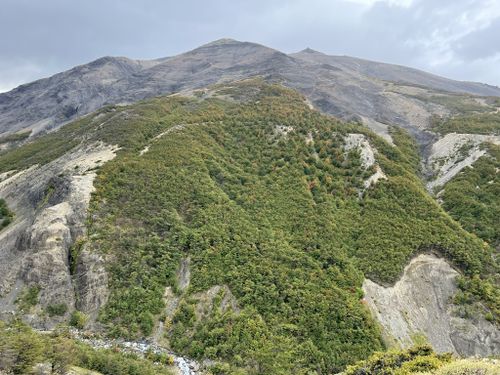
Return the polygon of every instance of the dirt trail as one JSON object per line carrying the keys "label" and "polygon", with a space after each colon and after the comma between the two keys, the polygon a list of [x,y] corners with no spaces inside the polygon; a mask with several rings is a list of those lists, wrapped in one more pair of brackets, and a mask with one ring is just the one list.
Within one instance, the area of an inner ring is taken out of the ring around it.
{"label": "dirt trail", "polygon": [[152,143],[156,141],[166,135],[177,130],[181,130],[184,129],[185,125],[183,124],[179,124],[171,127],[165,131],[156,136],[152,139],[151,143],[145,146],[145,148],[140,151],[139,155],[141,156],[148,152]]}

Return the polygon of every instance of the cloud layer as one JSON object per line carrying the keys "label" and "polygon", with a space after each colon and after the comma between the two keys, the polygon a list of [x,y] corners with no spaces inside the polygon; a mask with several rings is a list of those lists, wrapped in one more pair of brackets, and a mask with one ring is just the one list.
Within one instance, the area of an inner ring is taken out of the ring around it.
{"label": "cloud layer", "polygon": [[173,55],[196,47],[207,42],[224,37],[257,42],[287,52],[293,52],[309,47],[331,54],[349,55],[415,67],[455,79],[478,81],[500,85],[500,0],[284,0],[266,1],[221,0],[205,1],[185,0],[181,2],[170,0],[89,0],[78,2],[63,0],[3,0],[0,21],[0,91],[5,91],[17,85],[61,71],[105,55],[117,55],[135,58],[153,58]]}

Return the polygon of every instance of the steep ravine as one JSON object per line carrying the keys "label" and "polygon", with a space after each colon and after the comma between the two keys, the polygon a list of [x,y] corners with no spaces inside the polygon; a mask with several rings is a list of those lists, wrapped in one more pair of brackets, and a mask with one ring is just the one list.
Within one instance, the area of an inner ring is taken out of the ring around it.
{"label": "steep ravine", "polygon": [[366,279],[363,285],[366,300],[373,314],[382,326],[384,336],[389,346],[396,344],[405,347],[411,346],[416,335],[424,335],[437,352],[451,352],[464,356],[470,356],[474,355],[485,356],[497,354],[500,347],[500,331],[482,317],[477,316],[472,319],[464,319],[453,313],[456,308],[452,302],[452,297],[458,291],[455,279],[459,274],[446,261],[431,254],[421,254],[413,259],[405,268],[401,279],[391,287],[386,287]]}

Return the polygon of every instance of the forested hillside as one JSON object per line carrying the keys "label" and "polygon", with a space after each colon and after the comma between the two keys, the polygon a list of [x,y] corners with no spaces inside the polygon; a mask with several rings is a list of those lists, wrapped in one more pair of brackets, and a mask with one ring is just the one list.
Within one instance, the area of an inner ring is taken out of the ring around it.
{"label": "forested hillside", "polygon": [[364,303],[361,286],[365,277],[388,285],[395,282],[410,259],[418,253],[433,252],[449,260],[464,276],[461,286],[466,297],[457,302],[481,301],[490,320],[499,321],[499,295],[492,276],[499,270],[492,257],[492,247],[467,229],[494,244],[497,233],[478,229],[450,207],[451,216],[464,222],[461,227],[426,191],[418,175],[420,164],[417,147],[405,130],[392,129],[394,147],[361,125],[344,123],[310,109],[300,94],[280,86],[266,84],[257,79],[196,92],[193,97],[170,96],[152,99],[129,106],[108,107],[19,148],[0,154],[0,173],[51,161],[78,145],[99,142],[120,147],[115,158],[98,168],[87,223],[87,233],[71,248],[70,259],[75,262],[82,246],[104,257],[109,275],[109,299],[97,318],[104,332],[113,337],[140,338],[159,334],[158,340],[195,359],[211,358],[221,373],[278,374],[334,373],[384,347],[379,329]]}
{"label": "forested hillside", "polygon": [[476,234],[496,248],[500,245],[500,209],[498,198],[500,191],[500,180],[498,171],[500,167],[500,146],[490,145],[483,146],[487,149],[488,154],[479,159],[473,166],[466,169],[447,184],[443,192],[440,196],[443,201],[443,206],[457,221],[461,222],[464,228],[469,231]]}

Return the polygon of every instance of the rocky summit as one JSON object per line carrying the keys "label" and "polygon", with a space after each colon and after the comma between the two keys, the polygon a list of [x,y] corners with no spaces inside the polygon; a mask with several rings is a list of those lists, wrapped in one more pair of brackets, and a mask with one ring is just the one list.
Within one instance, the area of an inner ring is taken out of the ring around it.
{"label": "rocky summit", "polygon": [[0,373],[34,373],[171,374],[410,374],[414,373],[461,374],[460,368],[476,369],[478,374],[494,374],[499,368],[495,359],[477,359],[500,355],[500,295],[499,280],[500,222],[500,88],[483,84],[450,80],[410,68],[342,56],[331,56],[309,49],[290,55],[258,44],[222,39],[176,56],[150,60],[107,57],[0,94]]}

